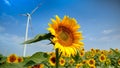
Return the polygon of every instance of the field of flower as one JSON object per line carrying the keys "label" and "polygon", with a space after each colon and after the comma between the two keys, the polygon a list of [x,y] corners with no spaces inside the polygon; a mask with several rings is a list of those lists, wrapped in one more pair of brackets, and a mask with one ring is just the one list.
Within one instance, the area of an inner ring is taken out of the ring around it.
{"label": "field of flower", "polygon": [[[86,51],[83,49],[81,49],[77,54],[77,55],[69,57],[67,57],[61,56],[59,60],[59,68],[120,68],[120,50],[116,49],[104,50],[96,49],[92,49],[88,51]],[[11,54],[8,56],[3,56],[1,53],[0,56],[0,68],[55,68],[56,63],[55,59],[56,59],[55,53],[53,52],[43,53],[45,52],[38,52],[36,53],[31,56],[24,57],[18,56],[15,54]]]}
{"label": "field of flower", "polygon": [[80,26],[74,18],[70,18],[69,16],[64,16],[64,18],[62,19],[58,18],[60,17],[56,15],[56,19],[51,19],[52,23],[47,24],[50,26],[46,29],[50,32],[49,33],[41,34],[36,35],[33,39],[23,42],[23,44],[29,44],[37,42],[43,40],[48,40],[52,42],[49,44],[53,44],[54,52],[45,52],[47,53],[42,52],[38,52],[34,54],[31,56],[24,57],[20,56],[15,55],[17,54],[12,54],[8,56],[3,56],[1,53],[0,58],[0,68],[120,68],[120,50],[118,49],[103,50],[97,49],[92,49],[88,51],[85,51],[84,47],[84,43],[82,41],[83,39],[82,34],[83,33],[78,31],[80,27]]}

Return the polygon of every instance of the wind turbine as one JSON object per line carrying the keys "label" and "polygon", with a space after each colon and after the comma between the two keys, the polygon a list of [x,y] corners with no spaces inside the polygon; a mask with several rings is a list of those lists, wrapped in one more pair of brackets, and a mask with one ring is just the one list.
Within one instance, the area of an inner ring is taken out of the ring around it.
{"label": "wind turbine", "polygon": [[[26,28],[25,37],[25,41],[29,40],[28,39],[28,30],[31,19],[31,15],[39,8],[41,4],[40,4],[35,8],[33,9],[31,13],[21,14],[19,15],[26,16],[27,16],[27,21]],[[24,44],[23,56],[25,57],[26,53],[26,50],[27,44]]]}

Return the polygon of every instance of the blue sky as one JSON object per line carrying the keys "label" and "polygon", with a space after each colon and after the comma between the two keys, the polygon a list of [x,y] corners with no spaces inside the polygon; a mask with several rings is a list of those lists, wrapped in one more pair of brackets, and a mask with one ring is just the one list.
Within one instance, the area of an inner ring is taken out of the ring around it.
{"label": "blue sky", "polygon": [[[24,41],[24,40],[27,17],[21,16],[20,15],[20,14],[29,13],[40,3],[42,4],[38,10],[32,15],[32,29],[31,31],[29,27],[29,39],[34,37],[37,34],[41,33],[45,33],[49,32],[45,29],[48,27],[48,22],[50,22],[50,19],[55,17],[55,15],[57,15],[62,18],[63,18],[64,15],[67,15],[76,19],[77,21],[81,26],[80,32],[81,31],[82,31],[84,39],[83,41],[85,44],[84,46],[86,50],[88,50],[92,48],[107,49],[107,50],[110,48],[119,48],[120,50],[120,1],[116,0],[106,0],[102,1],[98,0],[0,0],[0,53],[4,55],[8,55],[14,53],[18,55],[22,55],[23,51],[23,45],[20,44]],[[45,40],[40,42],[28,45],[27,48],[26,55],[31,55],[36,52],[41,51],[45,51],[43,52],[49,51],[53,51],[53,45],[48,45],[49,41]]]}

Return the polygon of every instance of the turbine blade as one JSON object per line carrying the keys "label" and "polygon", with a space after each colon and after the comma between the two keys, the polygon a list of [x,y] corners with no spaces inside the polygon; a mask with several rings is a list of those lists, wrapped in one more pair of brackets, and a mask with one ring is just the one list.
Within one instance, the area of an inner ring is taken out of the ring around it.
{"label": "turbine blade", "polygon": [[40,7],[41,3],[34,9],[33,10],[30,14],[32,15],[39,7]]}
{"label": "turbine blade", "polygon": [[33,29],[31,21],[31,16],[29,19],[30,29],[33,36]]}

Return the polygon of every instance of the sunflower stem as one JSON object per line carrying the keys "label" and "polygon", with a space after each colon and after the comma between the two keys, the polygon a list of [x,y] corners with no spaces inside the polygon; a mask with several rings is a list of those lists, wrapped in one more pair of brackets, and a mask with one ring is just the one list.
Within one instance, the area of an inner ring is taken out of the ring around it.
{"label": "sunflower stem", "polygon": [[56,54],[56,68],[58,68],[59,64],[59,55],[58,48],[55,50]]}

